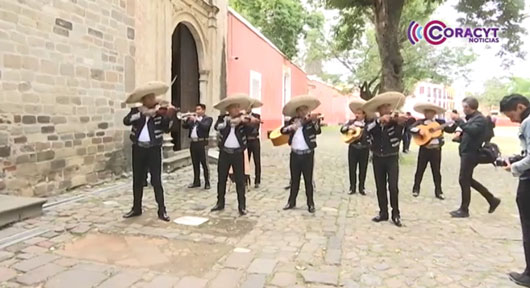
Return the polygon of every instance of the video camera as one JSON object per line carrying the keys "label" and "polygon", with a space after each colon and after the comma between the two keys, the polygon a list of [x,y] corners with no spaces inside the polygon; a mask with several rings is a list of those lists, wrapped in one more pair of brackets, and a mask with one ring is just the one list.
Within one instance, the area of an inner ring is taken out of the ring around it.
{"label": "video camera", "polygon": [[495,160],[495,166],[504,167],[508,166],[508,163],[512,164],[517,162],[523,159],[525,157],[521,155],[514,155],[507,158],[508,159],[503,158],[499,158]]}

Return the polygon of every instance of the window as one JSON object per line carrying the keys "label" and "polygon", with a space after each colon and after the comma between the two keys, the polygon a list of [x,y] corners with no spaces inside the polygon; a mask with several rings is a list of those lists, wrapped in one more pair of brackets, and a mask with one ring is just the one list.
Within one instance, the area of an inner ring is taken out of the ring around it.
{"label": "window", "polygon": [[[284,67],[283,76],[283,84],[282,107],[284,107],[287,102],[291,99],[291,72],[290,68],[288,68]],[[285,116],[283,114],[281,110],[279,112],[281,115],[282,121],[282,125],[285,120]]]}
{"label": "window", "polygon": [[[261,94],[262,84],[262,74],[254,71],[250,71],[250,91],[249,93],[250,97],[261,101],[262,97],[261,98],[262,92]],[[256,108],[255,111],[260,114],[261,114],[261,108]]]}
{"label": "window", "polygon": [[425,90],[423,86],[420,87],[420,92],[418,93],[423,94],[424,94]]}

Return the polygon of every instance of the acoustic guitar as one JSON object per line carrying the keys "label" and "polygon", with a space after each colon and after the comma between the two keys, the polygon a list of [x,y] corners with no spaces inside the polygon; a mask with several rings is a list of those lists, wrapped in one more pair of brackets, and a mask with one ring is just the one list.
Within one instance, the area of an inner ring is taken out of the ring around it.
{"label": "acoustic guitar", "polygon": [[349,129],[346,134],[342,134],[342,139],[344,143],[349,144],[356,141],[361,138],[363,130],[359,127],[354,127],[353,129]]}
{"label": "acoustic guitar", "polygon": [[281,146],[287,144],[288,144],[289,139],[289,135],[285,134],[281,134],[281,127],[278,128],[273,130],[269,135],[269,138],[272,142],[274,147],[275,146]]}
{"label": "acoustic guitar", "polygon": [[443,134],[443,129],[452,125],[453,125],[453,122],[448,122],[441,125],[437,122],[433,122],[428,124],[416,126],[419,130],[418,132],[413,135],[414,142],[419,146],[422,146],[427,144],[433,139],[441,137]]}

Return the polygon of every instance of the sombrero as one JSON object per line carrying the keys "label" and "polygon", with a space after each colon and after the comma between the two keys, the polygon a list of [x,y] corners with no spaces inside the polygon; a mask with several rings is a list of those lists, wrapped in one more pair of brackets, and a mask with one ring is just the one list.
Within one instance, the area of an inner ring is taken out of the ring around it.
{"label": "sombrero", "polygon": [[282,111],[283,115],[291,117],[295,117],[297,113],[296,114],[296,109],[302,106],[306,106],[310,109],[308,110],[311,111],[317,108],[321,103],[315,96],[307,95],[300,95],[302,96],[297,96],[293,98],[284,106]]}
{"label": "sombrero", "polygon": [[371,114],[375,113],[379,107],[386,104],[390,104],[394,109],[399,109],[405,102],[405,97],[402,93],[398,92],[384,92],[386,93],[379,94],[374,97],[365,103],[362,108],[366,113]]}
{"label": "sombrero", "polygon": [[436,112],[436,114],[442,114],[446,112],[446,109],[437,105],[427,102],[422,102],[424,101],[420,102],[417,102],[414,106],[413,108],[416,112],[424,114],[425,112],[425,110],[432,110]]}
{"label": "sombrero", "polygon": [[252,100],[251,109],[258,108],[263,106],[263,102],[259,101],[261,100],[255,99],[252,98]]}
{"label": "sombrero", "polygon": [[134,89],[132,93],[128,96],[125,102],[129,104],[134,103],[141,102],[143,97],[148,96],[146,95],[154,94],[155,96],[159,96],[165,94],[169,88],[168,84],[158,81],[150,81],[141,86]]}
{"label": "sombrero", "polygon": [[349,107],[351,111],[355,113],[358,109],[362,108],[362,107],[366,102],[366,101],[360,98],[353,98],[349,103]]}
{"label": "sombrero", "polygon": [[241,108],[242,109],[246,109],[252,105],[253,101],[248,95],[241,93],[240,94],[236,94],[230,95],[222,100],[218,103],[214,105],[214,108],[221,111],[221,112],[225,111],[228,107],[234,104],[239,104]]}

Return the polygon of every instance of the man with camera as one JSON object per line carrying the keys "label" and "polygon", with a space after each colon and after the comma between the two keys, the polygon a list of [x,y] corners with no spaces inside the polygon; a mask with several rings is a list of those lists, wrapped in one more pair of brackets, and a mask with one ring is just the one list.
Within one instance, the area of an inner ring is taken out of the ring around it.
{"label": "man with camera", "polygon": [[461,119],[457,113],[453,113],[451,117],[456,124],[446,131],[453,134],[458,127],[462,130],[459,142],[459,154],[461,159],[459,177],[459,183],[461,187],[462,200],[460,208],[454,211],[450,212],[451,216],[457,218],[464,218],[469,217],[469,208],[471,197],[471,188],[476,190],[486,199],[489,204],[489,208],[488,213],[493,213],[499,205],[501,200],[497,198],[483,185],[474,179],[473,174],[474,170],[480,162],[480,150],[485,142],[487,142],[489,137],[487,131],[488,127],[488,123],[485,117],[478,111],[479,103],[477,99],[473,97],[466,97],[462,102],[463,110],[466,116],[465,119]]}
{"label": "man with camera", "polygon": [[528,153],[530,150],[530,116],[530,101],[525,97],[518,94],[512,94],[503,98],[500,103],[500,111],[508,117],[512,122],[521,123],[519,137],[522,149],[522,154],[513,156],[498,163],[505,167],[506,170],[512,173],[515,177],[519,177],[519,184],[518,186],[516,200],[520,216],[523,238],[523,246],[525,255],[526,267],[523,273],[510,272],[509,276],[512,281],[521,286],[530,287],[530,190],[530,156]]}

